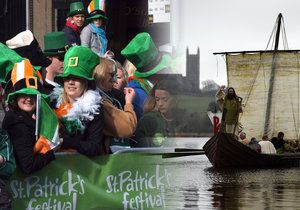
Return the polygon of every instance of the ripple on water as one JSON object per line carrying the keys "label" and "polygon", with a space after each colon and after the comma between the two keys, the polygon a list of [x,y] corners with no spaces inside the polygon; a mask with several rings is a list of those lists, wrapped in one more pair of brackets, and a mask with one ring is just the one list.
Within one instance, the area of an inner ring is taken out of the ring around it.
{"label": "ripple on water", "polygon": [[284,169],[237,169],[217,170],[213,168],[205,156],[191,156],[187,157],[170,159],[162,164],[172,172],[174,181],[169,189],[166,190],[167,209],[257,209],[299,209],[300,203],[300,171],[298,168]]}

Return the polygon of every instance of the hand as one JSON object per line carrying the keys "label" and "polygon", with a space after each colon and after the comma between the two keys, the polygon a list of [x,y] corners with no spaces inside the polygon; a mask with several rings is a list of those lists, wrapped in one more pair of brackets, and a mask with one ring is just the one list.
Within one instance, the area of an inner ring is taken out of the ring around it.
{"label": "hand", "polygon": [[126,105],[127,103],[132,104],[133,101],[136,95],[135,91],[134,89],[129,87],[125,87],[124,90]]}
{"label": "hand", "polygon": [[56,152],[59,151],[61,146],[63,142],[63,138],[59,138],[59,141],[60,143],[52,149],[55,153]]}
{"label": "hand", "polygon": [[46,78],[51,81],[54,81],[55,76],[58,74],[64,73],[63,72],[63,62],[58,59],[58,58],[53,57],[51,58],[52,62],[47,68],[46,66]]}
{"label": "hand", "polygon": [[115,57],[113,52],[110,50],[106,51],[106,53],[104,55],[105,58],[113,59]]}
{"label": "hand", "polygon": [[0,164],[3,164],[5,161],[4,157],[1,155],[0,156]]}

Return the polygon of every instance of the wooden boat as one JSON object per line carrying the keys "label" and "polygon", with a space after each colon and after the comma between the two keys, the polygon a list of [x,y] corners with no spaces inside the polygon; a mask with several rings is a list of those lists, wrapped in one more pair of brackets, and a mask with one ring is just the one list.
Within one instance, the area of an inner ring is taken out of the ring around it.
{"label": "wooden boat", "polygon": [[[243,103],[244,109],[239,119],[248,138],[254,137],[261,140],[263,135],[267,135],[270,139],[275,136],[280,130],[285,134],[284,138],[292,140],[300,140],[300,71],[299,67],[300,55],[300,50],[278,50],[280,31],[283,27],[283,16],[279,14],[270,40],[275,40],[274,50],[254,51],[231,52],[213,53],[216,54],[221,54],[226,56],[226,62],[228,81],[228,86],[235,88],[237,95],[243,98]],[[231,134],[218,133],[208,141],[204,148],[206,154],[214,167],[268,167],[299,166],[300,154],[273,155],[259,154],[235,140]]]}
{"label": "wooden boat", "polygon": [[220,132],[214,136],[205,144],[203,148],[207,157],[212,164],[216,168],[225,168],[229,167],[246,168],[263,168],[286,167],[300,167],[300,153],[278,154],[261,154],[252,149],[236,140],[232,134],[222,133]]}

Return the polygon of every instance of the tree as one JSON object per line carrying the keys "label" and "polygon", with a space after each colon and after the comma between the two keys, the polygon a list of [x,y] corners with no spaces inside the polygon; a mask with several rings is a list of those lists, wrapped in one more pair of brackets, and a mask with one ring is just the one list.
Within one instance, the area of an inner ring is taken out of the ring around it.
{"label": "tree", "polygon": [[202,85],[202,89],[200,89],[204,92],[214,92],[218,90],[220,86],[213,80],[206,80],[201,82]]}

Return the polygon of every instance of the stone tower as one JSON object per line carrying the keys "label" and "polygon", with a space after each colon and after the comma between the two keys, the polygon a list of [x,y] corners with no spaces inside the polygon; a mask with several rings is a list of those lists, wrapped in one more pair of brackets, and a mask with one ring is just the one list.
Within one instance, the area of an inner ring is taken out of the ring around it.
{"label": "stone tower", "polygon": [[200,89],[199,80],[200,82],[200,51],[198,46],[197,50],[197,54],[189,54],[189,50],[187,47],[186,54],[186,72],[185,85],[187,89],[186,90],[190,92],[188,93],[199,93]]}

